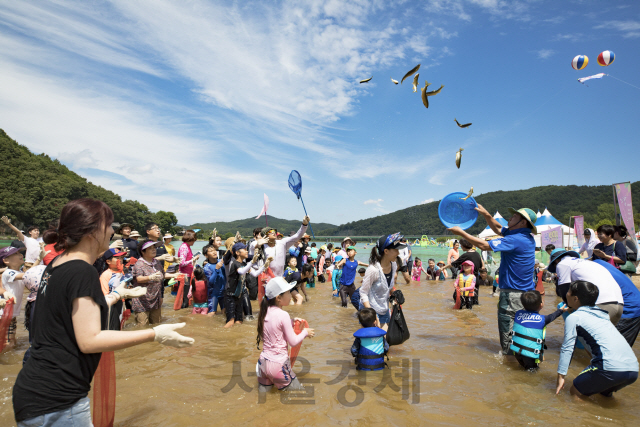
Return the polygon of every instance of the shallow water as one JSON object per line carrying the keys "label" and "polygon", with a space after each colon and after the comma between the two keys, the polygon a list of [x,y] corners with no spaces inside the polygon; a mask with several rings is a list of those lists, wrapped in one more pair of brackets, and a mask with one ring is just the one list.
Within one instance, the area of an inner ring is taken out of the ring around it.
{"label": "shallow water", "polygon": [[[602,425],[640,425],[640,384],[629,386],[609,399],[600,396],[581,401],[564,392],[559,396],[554,395],[556,373],[563,323],[561,317],[548,327],[546,360],[537,373],[526,372],[499,356],[496,314],[497,297],[490,297],[487,288],[481,289],[480,304],[471,311],[452,311],[452,284],[448,282],[423,282],[419,285],[399,285],[406,297],[404,312],[412,336],[407,342],[390,350],[390,369],[371,373],[356,372],[349,352],[358,324],[353,307],[340,308],[339,299],[330,297],[330,284],[317,284],[316,289],[309,289],[310,303],[286,309],[293,316],[305,318],[316,331],[316,337],[304,341],[295,370],[308,372],[300,377],[309,390],[306,397],[272,391],[266,395],[266,402],[258,403],[255,367],[260,351],[255,348],[256,321],[247,321],[240,326],[225,330],[223,316],[210,317],[189,314],[187,309],[176,312],[170,309],[174,298],[167,294],[163,308],[163,322],[187,322],[184,333],[197,339],[193,348],[176,349],[149,343],[116,353],[117,387],[116,426],[190,426],[224,422],[230,426],[259,422],[265,425],[407,425],[426,421],[434,425]],[[28,345],[26,332],[19,326],[17,348],[0,356],[1,375],[0,392],[0,426],[14,425],[11,401],[11,389],[21,365],[21,358]],[[590,361],[584,353],[575,355],[567,378],[573,379]],[[549,286],[544,314],[559,301]],[[246,391],[238,385],[229,390],[225,389],[233,378],[244,384]],[[136,329],[132,323],[126,329]],[[239,369],[234,378],[234,366]]]}

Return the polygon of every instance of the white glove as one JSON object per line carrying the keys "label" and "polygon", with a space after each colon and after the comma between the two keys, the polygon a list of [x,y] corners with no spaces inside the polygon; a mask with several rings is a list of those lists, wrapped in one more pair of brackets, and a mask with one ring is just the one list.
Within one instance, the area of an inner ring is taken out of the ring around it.
{"label": "white glove", "polygon": [[234,238],[234,244],[240,242],[242,239],[242,237],[238,230]]}
{"label": "white glove", "polygon": [[42,242],[39,243],[40,246],[39,257],[38,257],[41,262],[51,251],[45,251],[45,244]]}
{"label": "white glove", "polygon": [[9,291],[5,291],[3,297],[4,295],[4,299],[7,301],[11,299],[14,299],[14,303],[16,302],[15,297],[13,293]]}
{"label": "white glove", "polygon": [[155,281],[162,280],[163,276],[161,272],[156,272],[149,276],[148,277],[149,281]]}
{"label": "white glove", "polygon": [[305,216],[302,221],[302,224],[306,226],[309,224],[310,220],[309,216]]}
{"label": "white glove", "polygon": [[123,248],[123,241],[121,240],[117,240],[113,242],[109,247],[111,249]]}
{"label": "white glove", "polygon": [[268,240],[264,238],[260,238],[262,239],[256,239],[256,244],[257,246],[261,246],[268,243]]}
{"label": "white glove", "polygon": [[5,306],[7,301],[4,299],[0,299],[0,308],[4,308]]}
{"label": "white glove", "polygon": [[154,327],[153,329],[155,333],[155,341],[161,344],[180,348],[193,345],[195,341],[193,338],[183,336],[175,331],[184,327],[187,323],[178,323],[176,324],[165,324]]}
{"label": "white glove", "polygon": [[173,256],[169,254],[163,254],[163,255],[155,257],[155,260],[162,261],[166,261],[171,262],[171,261],[173,258]]}
{"label": "white glove", "polygon": [[146,295],[148,288],[139,286],[131,289],[126,289],[126,283],[121,283],[114,291],[120,295],[120,299],[125,300],[123,299],[137,298]]}

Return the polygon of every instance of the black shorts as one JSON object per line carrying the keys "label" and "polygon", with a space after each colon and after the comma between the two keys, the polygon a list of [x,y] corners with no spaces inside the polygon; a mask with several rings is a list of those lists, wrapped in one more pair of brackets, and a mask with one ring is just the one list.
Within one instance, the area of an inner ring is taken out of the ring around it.
{"label": "black shorts", "polygon": [[623,336],[630,346],[634,346],[633,345],[640,331],[640,317],[634,318],[622,318],[615,327]]}
{"label": "black shorts", "polygon": [[523,368],[527,370],[533,369],[537,369],[539,366],[539,360],[541,359],[534,359],[530,357],[524,356],[522,354],[516,353],[514,355],[516,359]]}
{"label": "black shorts", "polygon": [[243,322],[243,303],[240,297],[236,297],[232,294],[226,294],[224,302],[226,311],[227,322],[234,320],[239,322]]}
{"label": "black shorts", "polygon": [[612,393],[621,389],[635,382],[638,377],[638,372],[632,371],[626,371],[622,372],[616,371],[605,371],[592,366],[589,366],[576,377],[573,382],[574,387],[582,394],[588,396],[599,393],[604,395],[610,397]]}
{"label": "black shorts", "polygon": [[408,272],[408,269],[407,265],[403,265],[399,267],[397,271],[400,272]]}

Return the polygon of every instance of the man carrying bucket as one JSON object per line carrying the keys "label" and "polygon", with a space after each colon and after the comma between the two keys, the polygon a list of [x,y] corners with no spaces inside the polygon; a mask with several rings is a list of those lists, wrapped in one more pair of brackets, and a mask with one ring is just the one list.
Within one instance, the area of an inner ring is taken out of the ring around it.
{"label": "man carrying bucket", "polygon": [[506,228],[502,226],[483,206],[478,205],[475,209],[483,216],[491,229],[502,237],[487,242],[467,233],[457,226],[448,229],[454,234],[461,236],[483,251],[501,252],[501,263],[499,268],[500,286],[500,296],[498,306],[498,327],[503,354],[509,354],[510,337],[516,311],[524,309],[520,299],[523,292],[534,290],[535,286],[531,279],[533,274],[535,263],[535,242],[532,234],[538,234],[535,225],[538,216],[530,209],[524,208],[517,210],[509,207],[509,211],[512,215]]}

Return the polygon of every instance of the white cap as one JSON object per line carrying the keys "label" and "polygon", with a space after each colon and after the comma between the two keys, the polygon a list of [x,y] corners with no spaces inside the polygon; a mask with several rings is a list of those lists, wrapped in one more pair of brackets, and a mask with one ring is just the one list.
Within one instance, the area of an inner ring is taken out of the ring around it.
{"label": "white cap", "polygon": [[297,282],[288,283],[283,277],[275,277],[269,281],[265,287],[265,295],[267,299],[272,299],[276,297],[281,294],[290,290],[296,286]]}

